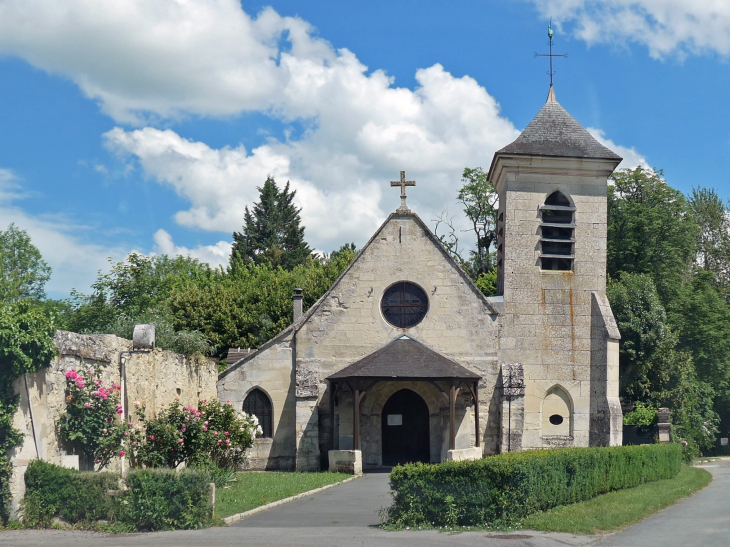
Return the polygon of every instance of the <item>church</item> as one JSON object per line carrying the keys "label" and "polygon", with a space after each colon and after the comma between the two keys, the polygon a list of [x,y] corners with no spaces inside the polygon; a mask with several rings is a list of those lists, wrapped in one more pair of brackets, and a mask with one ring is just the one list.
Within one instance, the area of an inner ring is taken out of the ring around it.
{"label": "church", "polygon": [[353,472],[414,461],[431,462],[472,459],[508,451],[556,447],[621,445],[622,415],[619,402],[618,331],[606,294],[607,179],[623,159],[599,143],[557,102],[552,84],[545,104],[517,139],[494,154],[488,176],[499,195],[497,257],[497,296],[486,298],[456,263],[421,218],[407,207],[405,188],[412,184],[401,172],[401,204],[383,223],[332,287],[304,314],[301,290],[294,290],[294,323],[253,352],[244,355],[218,376],[218,396],[241,410],[258,415],[263,431],[251,452],[251,469],[346,470]]}

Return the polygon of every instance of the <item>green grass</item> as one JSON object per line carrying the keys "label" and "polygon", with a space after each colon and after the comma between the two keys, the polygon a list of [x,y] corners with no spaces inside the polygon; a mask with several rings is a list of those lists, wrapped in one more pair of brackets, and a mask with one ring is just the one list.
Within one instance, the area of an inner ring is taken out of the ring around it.
{"label": "green grass", "polygon": [[349,478],[349,474],[324,472],[319,473],[275,472],[245,472],[237,474],[237,481],[230,483],[230,487],[216,489],[215,518],[222,518],[253,509],[260,506]]}
{"label": "green grass", "polygon": [[608,493],[586,501],[555,508],[528,516],[521,524],[523,529],[581,534],[599,534],[619,530],[627,527],[707,486],[711,481],[711,475],[705,470],[692,467],[683,466],[678,475],[671,479],[655,481],[632,488]]}

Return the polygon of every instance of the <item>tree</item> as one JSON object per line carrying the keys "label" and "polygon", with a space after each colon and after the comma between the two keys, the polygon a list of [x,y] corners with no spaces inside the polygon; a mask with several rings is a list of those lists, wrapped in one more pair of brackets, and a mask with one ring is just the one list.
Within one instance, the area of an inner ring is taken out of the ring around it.
{"label": "tree", "polygon": [[0,301],[13,302],[27,298],[39,300],[45,298],[44,286],[51,276],[51,269],[43,259],[40,252],[32,243],[26,231],[18,228],[11,223],[5,231],[0,230]]}
{"label": "tree", "polygon": [[700,188],[694,188],[689,199],[689,205],[693,217],[699,228],[697,236],[695,264],[705,270],[713,273],[716,281],[720,286],[726,289],[730,283],[730,211],[714,189]]}
{"label": "tree", "polygon": [[621,170],[610,177],[614,184],[608,187],[608,232],[607,269],[610,276],[616,277],[619,272],[644,273],[651,276],[664,306],[668,305],[690,275],[691,266],[695,256],[698,228],[691,215],[687,201],[682,193],[670,187],[662,177],[663,171],[638,168]]}
{"label": "tree", "polygon": [[296,266],[304,263],[312,253],[304,238],[304,228],[301,224],[300,210],[292,203],[297,191],[290,191],[289,181],[280,191],[273,177],[269,176],[262,187],[258,188],[260,195],[260,201],[254,204],[252,211],[245,207],[243,231],[233,233],[234,240],[231,257],[231,266],[239,259],[243,264],[268,264],[274,267],[280,267],[290,271]]}
{"label": "tree", "polygon": [[[446,211],[436,220],[435,233],[449,253],[486,295],[494,295],[496,291],[496,268],[493,249],[497,240],[498,195],[481,167],[465,168],[462,174],[462,185],[456,199],[464,206],[463,211],[471,225],[471,229],[466,230],[474,233],[476,239],[474,248],[469,250],[469,258],[465,258],[453,220]],[[447,227],[447,233],[439,234],[439,228],[443,225]]]}

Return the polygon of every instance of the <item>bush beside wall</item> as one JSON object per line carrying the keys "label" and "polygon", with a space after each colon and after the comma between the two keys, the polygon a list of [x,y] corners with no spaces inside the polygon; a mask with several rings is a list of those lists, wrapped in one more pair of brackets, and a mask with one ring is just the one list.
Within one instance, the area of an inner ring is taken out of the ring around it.
{"label": "bush beside wall", "polygon": [[394,500],[388,511],[389,522],[394,525],[411,526],[427,525],[444,526],[502,525],[514,522],[532,513],[560,505],[586,500],[607,492],[631,487],[654,480],[670,478],[678,473],[682,464],[681,447],[673,444],[598,448],[577,448],[540,450],[503,454],[474,461],[448,462],[437,464],[408,464],[394,468],[390,476]]}
{"label": "bush beside wall", "polygon": [[121,495],[109,496],[107,491],[120,489],[119,475],[108,472],[83,472],[64,468],[42,461],[34,461],[29,465],[25,475],[26,487],[26,496],[22,503],[23,523],[29,527],[49,527],[57,516],[71,524],[101,520],[129,525],[130,529],[145,530],[163,530],[199,528],[209,524],[212,514],[212,508],[208,502],[208,487],[212,479],[209,471],[188,469],[178,472],[171,470],[143,470],[130,472],[126,480],[128,488]]}
{"label": "bush beside wall", "polygon": [[209,485],[212,481],[211,475],[207,470],[187,469],[180,471],[161,469],[149,469],[130,472],[126,480],[130,488],[121,499],[119,520],[134,526],[139,530],[164,530],[201,528],[209,524],[212,516],[212,508],[208,503],[208,493]]}

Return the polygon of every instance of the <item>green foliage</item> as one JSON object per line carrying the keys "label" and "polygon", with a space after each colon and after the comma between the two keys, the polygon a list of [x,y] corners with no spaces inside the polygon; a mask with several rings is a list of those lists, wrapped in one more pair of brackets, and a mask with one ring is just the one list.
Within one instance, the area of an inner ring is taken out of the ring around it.
{"label": "green foliage", "polygon": [[476,285],[485,296],[495,296],[497,291],[497,272],[496,268],[485,273],[480,274],[476,281]]}
{"label": "green foliage", "polygon": [[137,407],[137,414],[145,429],[143,439],[136,447],[136,457],[139,462],[150,467],[162,467],[177,468],[182,462],[189,466],[204,466],[209,462],[223,469],[233,469],[245,460],[247,451],[252,445],[259,426],[256,418],[236,411],[231,404],[213,399],[209,401],[200,401],[198,409],[183,405],[175,401],[158,413],[155,419],[146,419],[143,406]]}
{"label": "green foliage", "polygon": [[260,201],[254,204],[252,212],[245,208],[243,229],[241,233],[234,232],[231,259],[231,266],[239,261],[243,264],[267,264],[275,268],[280,267],[286,270],[291,270],[298,265],[304,264],[313,252],[304,240],[304,227],[300,226],[300,210],[292,203],[297,191],[290,191],[289,182],[280,191],[273,177],[269,176],[262,187],[258,188],[260,195]]}
{"label": "green foliage", "polygon": [[693,188],[689,203],[692,215],[699,228],[697,238],[695,263],[706,271],[712,273],[717,284],[725,291],[730,287],[730,217],[728,208],[714,189],[700,188]]}
{"label": "green foliage", "polygon": [[93,293],[89,296],[74,292],[70,304],[70,308],[63,313],[64,327],[75,332],[113,334],[131,340],[134,324],[154,323],[156,327],[156,346],[187,355],[210,355],[215,349],[204,335],[195,329],[174,329],[175,322],[167,303],[171,296],[185,287],[210,278],[214,273],[207,264],[200,263],[197,259],[179,256],[171,258],[166,255],[149,257],[132,252],[125,261],[113,263],[110,272],[98,275],[96,282],[92,285]]}
{"label": "green foliage", "polygon": [[69,443],[87,459],[103,470],[115,456],[124,457],[139,441],[139,431],[130,423],[120,423],[116,417],[122,413],[122,406],[120,402],[120,386],[113,383],[111,387],[103,387],[99,370],[90,369],[86,371],[69,370],[66,374],[66,407],[59,417],[58,427],[61,438]]}
{"label": "green foliage", "polygon": [[9,486],[12,469],[7,452],[22,443],[22,434],[11,426],[17,409],[18,398],[13,389],[13,382],[24,373],[31,373],[48,366],[56,351],[53,341],[54,327],[54,316],[47,314],[27,300],[23,300],[10,304],[0,304],[0,522],[6,521],[9,515],[10,490]]}
{"label": "green foliage", "polygon": [[[462,185],[456,198],[463,206],[463,211],[472,227],[468,231],[473,232],[476,238],[474,249],[470,249],[468,259],[464,255],[464,251],[460,246],[459,238],[452,219],[446,211],[436,220],[435,233],[449,253],[486,295],[490,296],[496,293],[496,266],[492,249],[496,246],[497,234],[498,195],[481,167],[465,168],[462,174]],[[439,234],[440,225],[446,225],[447,234]],[[494,288],[489,284],[494,277]]]}
{"label": "green foliage", "polygon": [[24,524],[29,527],[45,528],[50,526],[54,517],[58,516],[70,523],[103,519],[108,520],[113,518],[114,508],[111,499],[104,495],[106,491],[119,489],[119,478],[117,474],[106,472],[99,473],[79,471],[60,467],[40,460],[30,462],[25,474],[26,494],[22,504],[22,509]]}
{"label": "green foliage", "polygon": [[656,424],[657,420],[657,409],[647,404],[641,402],[637,402],[634,409],[630,412],[623,415],[623,424],[626,425],[649,426]]}
{"label": "green foliage", "polygon": [[614,184],[608,187],[608,230],[607,267],[609,276],[616,277],[618,272],[645,273],[652,277],[662,301],[665,306],[680,288],[687,276],[696,253],[696,241],[699,230],[691,215],[687,201],[681,192],[670,187],[662,177],[663,172],[638,168],[617,171],[610,177]]}
{"label": "green foliage", "polygon": [[452,462],[437,464],[408,464],[394,468],[390,476],[394,500],[388,511],[389,523],[396,526],[417,526],[427,524],[440,526],[501,525],[512,523],[532,513],[553,507],[585,500],[610,491],[633,487],[646,482],[674,477],[681,469],[681,449],[675,444],[665,445],[539,450],[503,454],[474,461]]}
{"label": "green foliage", "polygon": [[170,308],[175,315],[175,329],[197,329],[217,347],[224,351],[229,347],[258,347],[292,323],[293,315],[291,299],[294,287],[302,287],[304,295],[303,305],[305,310],[317,301],[332,285],[354,258],[356,254],[353,246],[346,246],[326,257],[308,259],[306,263],[295,267],[290,272],[280,268],[275,269],[268,265],[244,265],[238,261],[227,273],[217,273],[205,282],[189,286],[173,295],[169,302]]}
{"label": "green foliage", "polygon": [[125,523],[131,530],[149,530],[195,529],[209,524],[212,508],[208,503],[208,491],[211,476],[208,471],[187,469],[180,472],[169,470],[147,470],[131,471],[125,479],[129,489],[117,497],[108,497],[106,491],[120,489],[120,480],[117,474],[106,472],[99,473],[83,472],[64,468],[42,461],[33,461],[28,467],[25,477],[27,489],[22,505],[24,524],[29,527],[50,527],[54,517],[60,517],[70,524],[94,521],[100,519]]}
{"label": "green foliage", "polygon": [[208,503],[209,485],[212,481],[210,473],[204,470],[194,469],[185,469],[179,472],[173,470],[149,469],[132,471],[128,475],[126,481],[130,489],[121,498],[118,517],[120,521],[128,523],[140,530],[148,531],[201,528],[209,525],[212,514],[212,508]]}
{"label": "green foliage", "polygon": [[11,223],[5,231],[0,230],[0,302],[15,302],[21,299],[41,299],[45,297],[44,287],[51,274],[51,269],[43,259],[39,251],[32,243],[26,231],[18,228]]}

